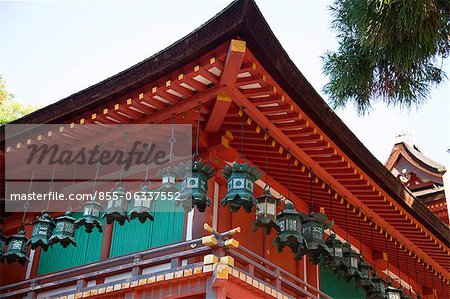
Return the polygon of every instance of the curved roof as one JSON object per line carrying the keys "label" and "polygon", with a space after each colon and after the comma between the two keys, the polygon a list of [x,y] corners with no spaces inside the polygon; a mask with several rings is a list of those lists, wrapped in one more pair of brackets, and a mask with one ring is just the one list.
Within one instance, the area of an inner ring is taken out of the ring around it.
{"label": "curved roof", "polygon": [[[418,219],[434,234],[442,241],[448,244],[449,229],[425,208],[412,209],[404,198],[409,192],[372,154],[332,110],[307,80],[292,61],[275,36],[253,0],[236,0],[213,18],[191,33],[160,52],[141,62],[105,80],[13,122],[18,124],[61,123],[77,115],[82,114],[160,78],[174,71],[237,36],[246,41],[247,46],[258,60],[284,90],[302,109],[335,143],[350,158],[400,205]],[[4,129],[0,126],[0,140],[4,146]]]}

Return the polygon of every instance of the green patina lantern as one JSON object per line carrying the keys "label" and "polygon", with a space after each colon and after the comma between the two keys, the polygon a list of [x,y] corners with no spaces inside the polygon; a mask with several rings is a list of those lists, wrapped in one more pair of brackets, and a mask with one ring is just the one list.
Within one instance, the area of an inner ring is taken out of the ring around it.
{"label": "green patina lantern", "polygon": [[54,219],[55,223],[55,227],[53,231],[53,235],[49,238],[49,244],[52,245],[59,243],[61,244],[63,248],[67,247],[71,244],[76,247],[77,246],[74,237],[76,228],[75,225],[75,218],[72,217],[70,210],[62,216],[58,217]]}
{"label": "green patina lantern", "polygon": [[358,261],[360,256],[356,251],[352,249],[350,244],[348,241],[343,244],[343,255],[346,266],[346,271],[340,272],[343,276],[346,281],[348,282],[354,277],[358,270]]}
{"label": "green patina lantern", "polygon": [[284,247],[286,246],[290,247],[293,252],[302,256],[306,253],[305,249],[303,245],[303,238],[301,232],[302,225],[301,220],[299,213],[295,209],[293,203],[289,201],[286,201],[284,210],[280,212],[277,216],[279,224],[279,230],[276,237],[273,242],[278,248],[278,252],[282,252]]}
{"label": "green patina lantern", "polygon": [[388,282],[388,286],[386,290],[386,298],[389,299],[401,299],[401,290],[392,286],[392,282]]}
{"label": "green patina lantern", "polygon": [[273,196],[270,190],[270,186],[267,184],[264,190],[264,194],[258,197],[257,200],[258,202],[256,208],[256,218],[253,224],[253,231],[255,231],[259,228],[263,229],[266,235],[270,234],[272,227],[277,231],[281,230],[280,229],[280,225],[278,221],[277,222],[277,217],[276,208],[279,203],[279,199]]}
{"label": "green patina lantern", "polygon": [[107,201],[107,205],[102,218],[106,218],[107,223],[110,224],[117,221],[120,225],[124,225],[125,221],[129,221],[127,215],[128,202],[126,198],[126,194],[124,186],[119,182],[112,191],[112,198]]}
{"label": "green patina lantern", "polygon": [[161,169],[158,173],[158,175],[161,179],[162,183],[160,188],[160,192],[166,192],[164,193],[173,192],[178,192],[178,191],[176,183],[177,176],[174,165],[169,165]]}
{"label": "green patina lantern", "polygon": [[333,227],[333,221],[327,221],[327,217],[325,214],[318,212],[319,213],[312,212],[307,216],[303,214],[302,227],[302,234],[309,258],[312,263],[317,265],[320,261],[320,256],[328,252],[325,243],[325,229]]}
{"label": "green patina lantern", "polygon": [[370,272],[372,268],[365,260],[363,256],[361,256],[358,263],[358,270],[355,274],[355,283],[357,287],[360,287],[366,290],[369,288],[370,284]]}
{"label": "green patina lantern", "polygon": [[346,265],[344,261],[343,254],[343,246],[342,242],[338,239],[336,238],[336,234],[331,234],[326,241],[325,244],[327,248],[328,254],[325,259],[325,266],[331,270],[335,273],[342,271],[346,269]]}
{"label": "green patina lantern", "polygon": [[130,220],[138,219],[141,223],[145,223],[147,219],[154,222],[154,218],[151,214],[152,201],[150,197],[150,183],[151,182],[147,181],[142,182],[140,192],[136,194],[134,198],[133,205],[132,209],[128,212],[128,216]]}
{"label": "green patina lantern", "polygon": [[249,162],[243,163],[234,162],[233,166],[226,165],[222,172],[223,176],[228,180],[227,190],[227,194],[222,200],[222,205],[224,206],[229,205],[232,212],[236,212],[240,209],[241,205],[247,213],[251,212],[252,208],[257,205],[257,201],[254,195],[254,183],[261,177],[261,173],[257,166],[250,167]]}
{"label": "green patina lantern", "polygon": [[53,220],[48,213],[43,213],[32,223],[33,227],[32,236],[27,242],[27,246],[28,245],[33,249],[40,247],[45,251],[47,251],[49,244],[49,240],[52,235],[53,229],[54,231],[55,224]]}
{"label": "green patina lantern", "polygon": [[200,212],[204,212],[207,206],[211,205],[211,199],[207,197],[208,184],[208,180],[214,176],[216,170],[210,165],[198,160],[190,160],[185,164],[181,162],[177,168],[177,174],[183,178],[180,197],[182,203],[185,210],[190,211],[195,205]]}
{"label": "green patina lantern", "polygon": [[99,203],[96,202],[94,197],[94,200],[85,202],[83,205],[83,216],[75,221],[75,228],[77,229],[84,226],[87,233],[91,233],[95,227],[99,232],[103,232],[102,225],[100,219],[102,209],[103,211],[103,206]]}
{"label": "green patina lantern", "polygon": [[376,273],[374,271],[372,278],[370,278],[370,285],[367,291],[366,292],[366,297],[369,299],[386,299],[386,294],[385,281],[378,277]]}
{"label": "green patina lantern", "polygon": [[21,229],[17,234],[12,236],[8,238],[8,247],[2,258],[2,261],[6,261],[8,265],[16,262],[23,265],[29,260],[27,256],[28,248],[27,243],[28,239],[25,234],[24,230]]}

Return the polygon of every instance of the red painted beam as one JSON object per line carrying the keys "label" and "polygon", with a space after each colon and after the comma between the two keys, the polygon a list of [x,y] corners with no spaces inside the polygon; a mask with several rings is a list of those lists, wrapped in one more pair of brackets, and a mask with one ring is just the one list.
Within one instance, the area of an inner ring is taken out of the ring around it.
{"label": "red painted beam", "polygon": [[[239,72],[243,61],[246,49],[246,45],[245,41],[237,40],[232,39],[230,43],[227,56],[221,76],[219,85],[224,86],[231,86],[235,84]],[[225,118],[232,101],[230,96],[226,94],[219,94],[216,99],[212,112],[205,128],[205,132],[210,133],[214,133],[219,130]]]}

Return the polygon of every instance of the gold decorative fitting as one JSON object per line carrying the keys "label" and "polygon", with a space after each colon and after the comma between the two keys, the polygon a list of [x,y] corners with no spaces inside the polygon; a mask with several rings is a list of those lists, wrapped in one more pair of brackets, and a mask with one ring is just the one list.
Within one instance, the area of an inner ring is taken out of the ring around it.
{"label": "gold decorative fitting", "polygon": [[139,281],[139,285],[145,285],[147,283],[147,279],[140,279]]}
{"label": "gold decorative fitting", "polygon": [[217,256],[213,254],[207,254],[209,255],[205,255],[203,260],[203,264],[206,265],[211,264],[218,263],[218,259],[219,260]]}
{"label": "gold decorative fitting", "polygon": [[220,264],[225,264],[233,267],[234,265],[234,258],[230,256],[224,256],[220,258]]}
{"label": "gold decorative fitting", "polygon": [[239,52],[242,53],[246,51],[246,42],[241,40],[232,39],[230,45],[230,47],[231,51],[235,52]]}
{"label": "gold decorative fitting", "polygon": [[115,284],[113,290],[116,291],[121,290],[121,284],[119,283],[120,284]]}
{"label": "gold decorative fitting", "polygon": [[138,283],[138,281],[133,281],[132,283],[131,281],[130,287],[132,288],[138,286],[139,281]]}
{"label": "gold decorative fitting", "polygon": [[122,289],[130,288],[128,287],[130,287],[130,283],[128,282],[124,283],[122,283],[122,287],[121,285]]}
{"label": "gold decorative fitting", "polygon": [[217,245],[218,241],[213,235],[208,236],[202,237],[202,243],[203,245],[213,247]]}
{"label": "gold decorative fitting", "polygon": [[235,239],[232,238],[227,240],[226,239],[225,243],[224,243],[227,248],[235,249],[239,247],[239,241],[238,241]]}
{"label": "gold decorative fitting", "polygon": [[203,267],[199,266],[201,267],[195,267],[193,271],[193,274],[199,274],[203,272]]}
{"label": "gold decorative fitting", "polygon": [[218,264],[216,268],[216,277],[219,279],[228,279],[229,269],[230,269],[228,265],[220,264]]}

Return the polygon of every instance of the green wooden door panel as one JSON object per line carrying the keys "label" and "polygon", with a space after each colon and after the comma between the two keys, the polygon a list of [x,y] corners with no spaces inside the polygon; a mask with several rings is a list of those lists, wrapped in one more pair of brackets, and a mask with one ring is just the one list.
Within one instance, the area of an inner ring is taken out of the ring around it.
{"label": "green wooden door panel", "polygon": [[331,297],[335,299],[362,299],[366,298],[365,292],[360,288],[355,288],[354,282],[347,283],[344,279],[340,278],[329,269],[321,268],[321,290]]}
{"label": "green wooden door panel", "polygon": [[137,219],[127,222],[122,227],[115,222],[113,230],[113,234],[111,242],[110,257],[114,257],[151,248],[157,247],[178,242],[183,240],[184,224],[184,210],[181,205],[176,207],[173,201],[166,201],[156,200],[153,204],[152,210],[153,210],[154,221],[147,220],[144,224],[140,223]]}
{"label": "green wooden door panel", "polygon": [[[76,231],[75,236],[77,247],[70,245],[66,248],[64,248],[59,244],[55,245],[46,252],[42,251],[40,256],[37,274],[41,275],[65,269],[82,265],[100,260],[100,256],[102,243],[102,233],[99,233],[96,229],[91,233],[89,234],[85,232],[84,228],[81,228]],[[81,211],[73,214],[73,218],[78,218],[82,215]]]}

